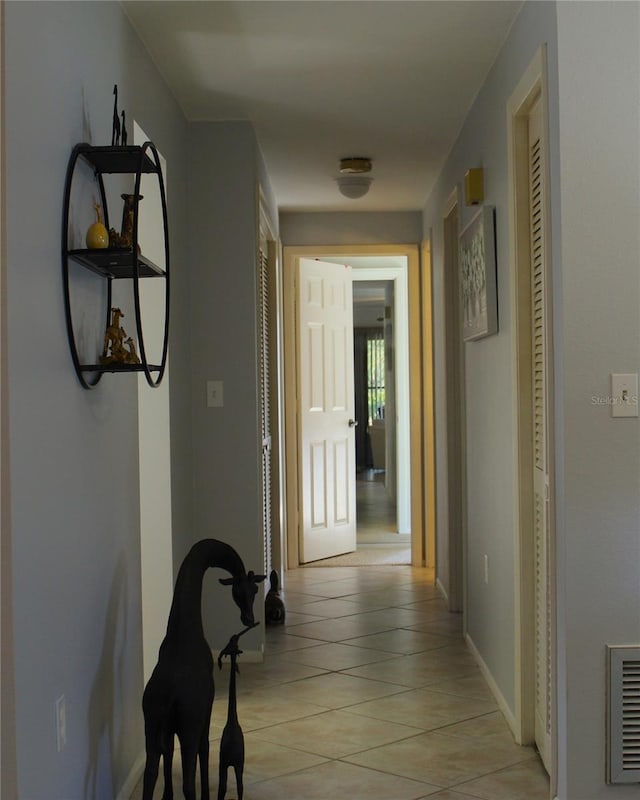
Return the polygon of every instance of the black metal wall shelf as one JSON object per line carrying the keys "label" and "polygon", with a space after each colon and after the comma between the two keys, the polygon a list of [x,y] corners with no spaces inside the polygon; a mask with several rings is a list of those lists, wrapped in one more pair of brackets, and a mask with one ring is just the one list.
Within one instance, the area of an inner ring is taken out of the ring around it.
{"label": "black metal wall shelf", "polygon": [[[66,320],[69,343],[75,371],[82,386],[87,389],[94,388],[105,372],[118,373],[143,372],[149,385],[155,387],[159,385],[164,375],[167,359],[170,293],[169,276],[169,247],[165,190],[159,156],[153,143],[147,142],[141,146],[92,146],[86,143],[76,145],[72,152],[67,170],[63,214],[62,257]],[[161,268],[141,254],[138,244],[138,203],[134,202],[132,248],[81,249],[70,247],[69,217],[71,192],[75,173],[79,160],[92,167],[98,185],[104,217],[104,224],[109,230],[109,212],[103,178],[103,174],[130,174],[134,176],[133,196],[137,197],[140,193],[141,175],[154,173],[157,177],[162,209],[164,238],[165,268]],[[104,278],[107,283],[107,305],[105,319],[105,330],[110,324],[113,280],[132,280],[137,336],[140,352],[140,364],[119,363],[101,364],[80,362],[75,336],[72,317],[69,267],[71,261]],[[160,278],[166,282],[165,299],[165,317],[161,361],[160,365],[148,364],[141,318],[139,281],[146,278]]]}
{"label": "black metal wall shelf", "polygon": [[[80,369],[84,373],[118,373],[143,372],[144,368],[142,364],[111,364],[107,365],[99,364],[88,364],[86,365],[81,365]],[[155,365],[147,364],[147,368],[152,372],[157,372],[161,370],[161,365]]]}
{"label": "black metal wall shelf", "polygon": [[75,149],[96,171],[102,174],[135,174],[138,170],[142,173],[155,173],[159,171],[159,166],[146,152],[142,152],[142,146],[92,146],[88,144],[79,144]]}
{"label": "black metal wall shelf", "polygon": [[[102,276],[117,279],[130,279],[134,277],[134,263],[133,254],[130,249],[106,249],[102,250],[82,249],[70,250],[68,256],[86,268]],[[164,277],[166,272],[142,255],[138,255],[138,273],[140,278]]]}

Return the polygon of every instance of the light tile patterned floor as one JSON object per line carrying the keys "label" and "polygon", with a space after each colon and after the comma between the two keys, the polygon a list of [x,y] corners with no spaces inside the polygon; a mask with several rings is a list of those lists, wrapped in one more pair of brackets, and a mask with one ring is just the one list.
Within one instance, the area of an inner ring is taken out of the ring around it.
{"label": "light tile patterned floor", "polygon": [[[285,626],[267,629],[265,661],[261,664],[239,662],[238,711],[246,743],[244,800],[474,800],[548,800],[549,782],[534,750],[517,746],[460,634],[460,616],[448,614],[434,587],[430,570],[396,567],[340,567],[301,569],[287,573],[283,596],[288,614]],[[220,734],[226,720],[228,667],[221,674],[216,667],[216,695],[211,730],[211,797],[217,797],[217,760]],[[174,771],[175,797],[182,797],[178,751]],[[227,800],[237,797],[234,777],[230,770]],[[153,798],[162,797],[161,779]],[[131,800],[142,798],[139,784]]]}

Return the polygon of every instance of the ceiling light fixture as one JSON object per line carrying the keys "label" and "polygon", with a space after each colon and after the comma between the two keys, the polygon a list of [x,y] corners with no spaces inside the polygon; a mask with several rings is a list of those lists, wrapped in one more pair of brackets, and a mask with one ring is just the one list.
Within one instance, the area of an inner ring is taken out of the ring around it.
{"label": "ceiling light fixture", "polygon": [[337,179],[339,190],[342,195],[350,199],[356,199],[364,196],[369,190],[373,179],[366,177],[352,176],[354,177],[341,177]]}
{"label": "ceiling light fixture", "polygon": [[340,170],[341,174],[358,174],[370,172],[372,167],[372,162],[370,158],[366,157],[348,157],[340,159]]}
{"label": "ceiling light fixture", "polygon": [[349,157],[340,159],[340,176],[337,180],[339,191],[346,197],[350,199],[357,199],[366,195],[373,180],[372,178],[364,176],[364,173],[370,172],[372,167],[371,159],[366,157]]}

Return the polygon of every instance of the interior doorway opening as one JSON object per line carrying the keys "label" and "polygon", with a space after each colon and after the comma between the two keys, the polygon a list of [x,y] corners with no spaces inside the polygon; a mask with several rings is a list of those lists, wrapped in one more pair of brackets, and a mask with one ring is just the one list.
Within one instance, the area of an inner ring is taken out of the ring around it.
{"label": "interior doorway opening", "polygon": [[[285,374],[289,374],[285,399],[285,423],[287,443],[287,557],[289,569],[310,561],[304,557],[304,492],[310,489],[300,471],[302,453],[304,409],[300,408],[299,390],[307,384],[301,383],[301,342],[303,348],[310,334],[299,330],[300,320],[294,303],[305,303],[298,284],[301,261],[308,259],[349,267],[355,287],[380,282],[394,290],[382,314],[384,327],[393,338],[393,347],[385,348],[385,369],[384,402],[365,412],[365,418],[348,422],[367,430],[371,416],[371,428],[384,426],[384,472],[374,473],[375,483],[382,483],[395,502],[395,525],[389,524],[383,534],[393,537],[394,544],[404,539],[405,558],[402,563],[424,565],[428,533],[423,526],[421,427],[420,312],[420,275],[418,250],[414,247],[388,246],[363,246],[351,248],[308,247],[284,248]],[[393,380],[388,383],[388,369],[393,366]],[[415,440],[411,434],[412,426],[417,426]],[[353,476],[355,483],[356,469],[354,457]]]}
{"label": "interior doorway opening", "polygon": [[411,530],[400,532],[398,509],[396,442],[397,397],[405,392],[402,386],[399,393],[396,386],[395,307],[395,280],[388,278],[377,280],[359,280],[356,270],[353,285],[354,358],[354,379],[355,413],[359,424],[356,430],[356,534],[357,550],[364,561],[405,564],[411,563]]}

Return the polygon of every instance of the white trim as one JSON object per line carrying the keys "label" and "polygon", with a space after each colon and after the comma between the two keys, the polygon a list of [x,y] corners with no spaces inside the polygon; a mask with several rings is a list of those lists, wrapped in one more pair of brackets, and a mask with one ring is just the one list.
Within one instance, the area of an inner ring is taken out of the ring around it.
{"label": "white trim", "polygon": [[[460,314],[458,274],[451,269],[450,261],[454,258],[454,265],[458,263],[458,240],[460,229],[460,209],[458,186],[451,193],[443,209],[442,225],[443,229],[444,305],[445,367],[444,373],[446,405],[436,423],[446,425],[446,462],[442,477],[446,485],[446,521],[448,556],[448,595],[450,611],[462,611],[466,622],[466,459],[465,403],[465,354]],[[455,217],[455,230],[453,230],[451,217]]]}
{"label": "white trim", "polygon": [[8,410],[8,365],[7,310],[8,300],[6,288],[6,201],[5,102],[4,27],[5,1],[0,0],[0,683],[2,687],[0,711],[0,796],[6,800],[16,800],[18,796],[17,783],[17,763],[15,737],[14,658],[13,636],[12,561],[10,495],[9,425]]}
{"label": "white trim", "polygon": [[448,594],[446,590],[439,577],[437,577],[435,582],[436,584],[436,589],[438,590],[442,597],[448,605],[449,601]]}
{"label": "white trim", "polygon": [[146,754],[143,753],[138,755],[129,773],[115,799],[116,800],[130,800],[131,797],[143,774],[146,762]]}
{"label": "white trim", "polygon": [[483,659],[470,636],[466,632],[465,640],[496,701],[512,732],[516,736],[517,723],[514,715],[498,686],[489,668]]}
{"label": "white trim", "polygon": [[423,486],[422,507],[424,534],[424,557],[426,566],[434,569],[437,575],[436,533],[437,525],[437,498],[436,485],[434,391],[433,283],[431,243],[432,237],[430,229],[428,236],[422,242],[420,268],[421,340],[422,404],[421,424],[422,428],[422,452]]}
{"label": "white trim", "polygon": [[443,219],[447,217],[459,204],[459,189],[457,184],[451,191],[443,207],[442,214]]}
{"label": "white trim", "polygon": [[[519,189],[520,174],[528,174],[528,154],[526,129],[529,111],[536,100],[540,97],[545,135],[548,142],[548,108],[546,76],[546,48],[541,45],[507,102],[508,185],[509,189],[509,243],[512,374],[515,473],[514,500],[515,512],[515,690],[514,735],[520,744],[529,744],[535,740],[535,725],[534,622],[532,613],[534,586],[533,565],[531,556],[533,516],[530,480],[526,477],[531,472],[530,413],[524,413],[520,400],[530,379],[524,374],[531,362],[529,324],[524,316],[529,314],[530,287],[528,220],[528,187]],[[551,786],[553,794],[557,787],[557,739],[555,585],[555,555],[552,512],[550,516],[550,583],[551,587],[552,751]],[[550,470],[553,468],[553,423],[550,404],[548,425]],[[518,238],[527,218],[527,235]],[[552,373],[550,364],[547,378],[551,383]],[[546,218],[550,219],[547,203]],[[547,164],[546,184],[549,180]],[[549,340],[551,335],[549,312]],[[550,478],[553,487],[553,474]]]}

